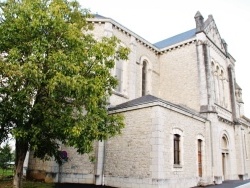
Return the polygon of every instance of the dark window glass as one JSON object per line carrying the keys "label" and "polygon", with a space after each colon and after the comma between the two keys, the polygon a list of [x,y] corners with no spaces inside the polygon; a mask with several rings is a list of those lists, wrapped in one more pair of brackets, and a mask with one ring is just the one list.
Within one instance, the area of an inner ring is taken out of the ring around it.
{"label": "dark window glass", "polygon": [[174,134],[174,164],[180,164],[180,135],[176,134]]}
{"label": "dark window glass", "polygon": [[199,177],[202,177],[202,140],[200,139],[198,139],[198,169]]}
{"label": "dark window glass", "polygon": [[122,61],[117,61],[116,64],[116,68],[115,75],[118,81],[118,84],[115,90],[119,92],[121,92],[122,88],[122,76],[123,72],[122,67]]}
{"label": "dark window glass", "polygon": [[147,65],[146,61],[143,61],[142,74],[142,96],[146,95],[146,73],[147,69],[146,71]]}

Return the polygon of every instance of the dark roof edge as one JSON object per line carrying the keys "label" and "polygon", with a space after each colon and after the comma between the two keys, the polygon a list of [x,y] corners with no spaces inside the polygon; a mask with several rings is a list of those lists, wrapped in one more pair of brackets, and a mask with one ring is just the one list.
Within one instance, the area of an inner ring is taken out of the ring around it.
{"label": "dark roof edge", "polygon": [[156,97],[151,95],[146,95],[148,96],[142,96],[145,97],[149,96],[152,97],[148,100],[142,100],[142,102],[136,102],[142,99],[142,97],[126,102],[116,106],[112,107],[108,109],[110,114],[118,113],[122,112],[135,110],[139,109],[146,108],[154,106],[159,106],[173,110],[179,113],[181,113],[187,115],[195,116],[204,120],[207,120],[204,116],[200,115],[200,113],[192,109],[179,105],[175,104],[170,102]]}

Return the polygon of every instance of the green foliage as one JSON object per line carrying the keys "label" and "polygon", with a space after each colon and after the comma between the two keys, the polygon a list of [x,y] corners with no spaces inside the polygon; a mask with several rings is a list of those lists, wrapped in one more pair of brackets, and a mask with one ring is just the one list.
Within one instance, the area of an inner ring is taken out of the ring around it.
{"label": "green foliage", "polygon": [[85,20],[91,17],[88,10],[81,8],[78,2],[63,0],[8,0],[0,4],[0,88],[0,143],[7,139],[9,133],[17,140],[29,145],[30,149],[34,151],[34,155],[42,159],[47,159],[53,156],[60,162],[60,158],[58,155],[59,143],[77,148],[79,153],[87,153],[92,151],[92,141],[107,139],[119,133],[124,126],[122,115],[109,115],[106,108],[108,99],[117,84],[117,80],[111,75],[110,71],[114,66],[115,61],[119,59],[127,59],[129,49],[120,47],[118,39],[114,37],[104,38],[97,42],[89,31],[94,27]]}
{"label": "green foliage", "polygon": [[6,144],[1,147],[0,148],[0,168],[4,170],[8,169],[9,165],[9,162],[13,161],[12,160],[12,156],[11,147],[7,144]]}

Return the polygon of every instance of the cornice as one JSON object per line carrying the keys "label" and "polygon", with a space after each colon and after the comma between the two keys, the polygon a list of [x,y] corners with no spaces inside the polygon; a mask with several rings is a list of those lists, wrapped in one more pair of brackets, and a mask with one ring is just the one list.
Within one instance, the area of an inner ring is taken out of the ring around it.
{"label": "cornice", "polygon": [[226,119],[220,116],[218,116],[218,120],[221,122],[231,125],[235,125],[234,124],[233,122]]}
{"label": "cornice", "polygon": [[103,18],[99,19],[95,18],[88,19],[89,22],[94,23],[105,24],[107,22],[111,23],[113,28],[122,32],[126,35],[135,37],[137,43],[142,44],[142,45],[151,50],[155,53],[157,54],[159,51],[159,49],[146,40],[130,30],[117,22],[112,19],[108,18]]}
{"label": "cornice", "polygon": [[124,113],[129,111],[140,110],[138,109],[148,108],[156,106],[160,106],[161,107],[175,112],[192,118],[202,122],[206,122],[207,120],[206,118],[202,116],[192,112],[186,109],[175,105],[170,103],[166,103],[159,101],[153,101],[155,102],[151,102],[143,104],[139,104],[135,106],[128,107],[116,110],[111,110],[110,109],[109,114]]}
{"label": "cornice", "polygon": [[196,42],[196,38],[191,38],[193,39],[189,39],[185,41],[183,41],[181,42],[170,46],[162,49],[158,52],[159,55],[172,51],[176,49],[179,49],[188,45],[192,44]]}

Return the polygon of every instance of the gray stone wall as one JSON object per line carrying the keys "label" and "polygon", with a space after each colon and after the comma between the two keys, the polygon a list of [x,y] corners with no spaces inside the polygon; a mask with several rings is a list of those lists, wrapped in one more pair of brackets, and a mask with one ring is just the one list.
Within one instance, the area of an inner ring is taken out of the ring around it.
{"label": "gray stone wall", "polygon": [[[120,187],[137,187],[144,186],[153,187],[166,186],[170,187],[183,186],[189,187],[197,185],[201,179],[198,176],[198,153],[197,144],[199,138],[203,140],[202,154],[203,166],[203,176],[202,180],[208,184],[212,182],[211,169],[209,168],[211,159],[209,147],[210,141],[207,132],[209,132],[209,126],[203,118],[194,116],[187,112],[179,109],[169,109],[157,106],[156,106],[124,112],[126,126],[123,131],[121,136],[118,136],[108,141],[106,149],[105,176],[105,185]],[[181,134],[181,164],[178,166],[173,165],[173,134]]]}
{"label": "gray stone wall", "polygon": [[27,177],[31,179],[36,179],[41,180],[47,182],[58,182],[81,183],[91,183],[91,184],[95,183],[94,174],[95,176],[95,163],[91,162],[90,157],[90,156],[94,156],[95,158],[95,153],[93,153],[82,155],[78,154],[75,149],[68,147],[62,147],[61,149],[62,151],[66,151],[69,159],[60,166],[52,159],[49,161],[44,161],[33,157],[32,151],[29,160],[29,164],[27,173]]}
{"label": "gray stone wall", "polygon": [[164,99],[171,102],[178,104],[182,104],[187,106],[198,111],[200,110],[199,95],[199,83],[197,78],[199,77],[198,72],[197,61],[196,48],[196,44],[192,43],[184,46],[179,47],[168,52],[162,55],[160,59],[161,64],[160,65],[160,89],[159,96]]}

